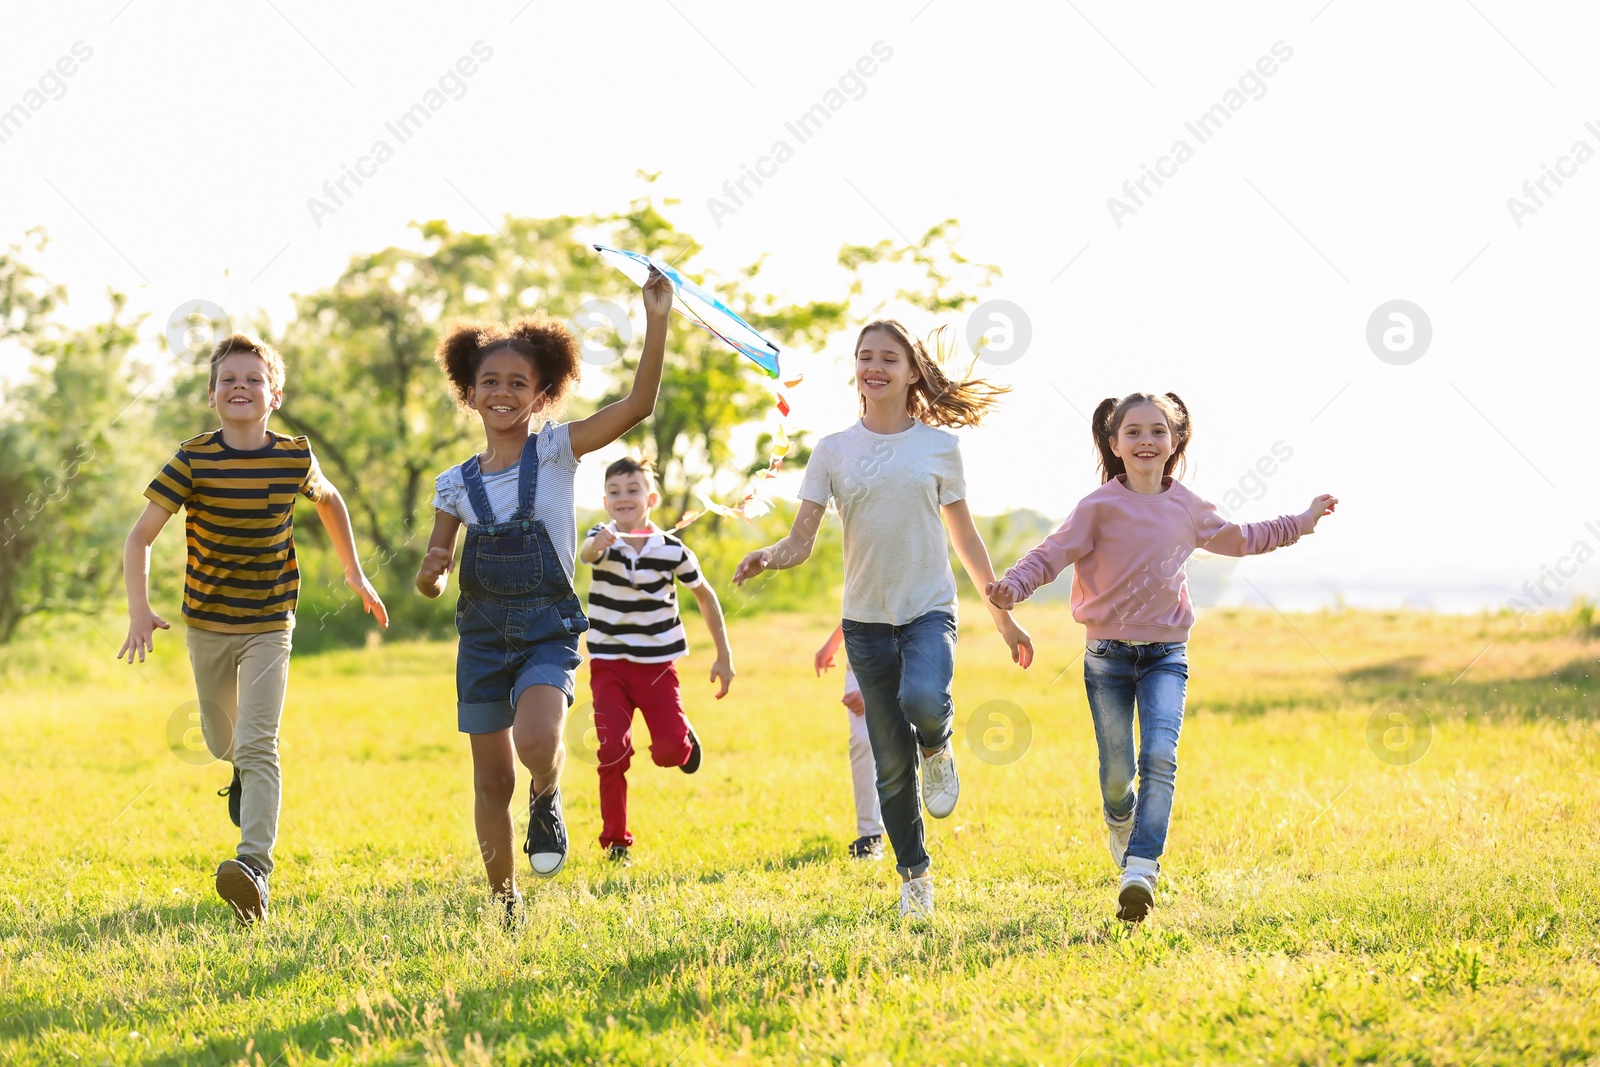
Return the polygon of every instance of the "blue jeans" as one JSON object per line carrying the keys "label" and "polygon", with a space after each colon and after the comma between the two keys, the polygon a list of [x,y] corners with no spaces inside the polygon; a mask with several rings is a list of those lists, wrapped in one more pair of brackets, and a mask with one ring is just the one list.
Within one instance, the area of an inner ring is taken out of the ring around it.
{"label": "blue jeans", "polygon": [[[1157,861],[1164,851],[1174,795],[1177,747],[1183,718],[1188,671],[1184,642],[1134,645],[1118,640],[1089,640],[1084,661],[1085,682],[1098,745],[1100,782],[1106,821],[1120,823],[1132,816],[1135,822],[1126,855]],[[1134,719],[1138,717],[1139,745],[1135,764]],[[1139,785],[1137,792],[1133,785],[1136,771]]]}
{"label": "blue jeans", "polygon": [[952,735],[954,709],[950,691],[957,634],[956,620],[946,612],[929,612],[903,625],[842,621],[847,657],[862,692],[867,730],[875,763],[882,820],[902,875],[917,877],[926,872],[931,862],[926,851],[918,781],[918,746],[930,749],[941,747]]}

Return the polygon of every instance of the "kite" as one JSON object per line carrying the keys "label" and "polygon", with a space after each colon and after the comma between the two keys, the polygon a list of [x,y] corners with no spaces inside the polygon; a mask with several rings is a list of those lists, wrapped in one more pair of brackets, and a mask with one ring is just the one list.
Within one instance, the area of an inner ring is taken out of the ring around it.
{"label": "kite", "polygon": [[676,289],[672,308],[699,325],[757,364],[772,379],[780,376],[778,347],[767,340],[713,294],[708,292],[673,268],[647,255],[596,244],[593,248],[608,262],[637,284],[643,287],[652,266],[671,281]]}
{"label": "kite", "polygon": [[[758,365],[773,380],[781,377],[778,347],[766,339],[713,294],[708,292],[673,268],[647,255],[597,244],[593,248],[609,263],[642,288],[652,267],[669,279],[676,288],[672,307],[686,318],[700,326]],[[704,509],[687,511],[671,529],[676,533],[706,513],[752,520],[773,510],[770,501],[759,497],[753,487],[733,508],[719,504],[701,494]],[[792,445],[781,422],[774,437],[768,466],[757,472],[754,479],[773,479]],[[792,408],[780,391],[775,402],[781,418],[788,418]],[[801,384],[804,375],[794,374],[783,379],[783,386],[792,389]]]}

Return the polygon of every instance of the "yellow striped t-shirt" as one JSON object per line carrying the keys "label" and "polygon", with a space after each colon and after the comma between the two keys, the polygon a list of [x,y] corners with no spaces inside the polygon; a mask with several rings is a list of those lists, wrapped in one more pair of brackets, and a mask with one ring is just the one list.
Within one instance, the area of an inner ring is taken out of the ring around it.
{"label": "yellow striped t-shirt", "polygon": [[292,539],[293,500],[298,493],[315,502],[323,498],[328,488],[305,436],[291,437],[268,431],[269,444],[262,449],[246,451],[228,447],[220,429],[186,440],[144,492],[144,496],[172,513],[186,506],[187,566],[182,614],[189,625],[205,630],[232,633],[255,633],[292,628],[300,575]]}

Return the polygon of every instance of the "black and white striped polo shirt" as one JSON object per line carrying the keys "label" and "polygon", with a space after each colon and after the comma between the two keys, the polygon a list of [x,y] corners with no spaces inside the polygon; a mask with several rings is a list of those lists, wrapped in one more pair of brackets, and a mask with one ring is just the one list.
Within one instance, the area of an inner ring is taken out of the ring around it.
{"label": "black and white striped polo shirt", "polygon": [[[676,535],[657,530],[637,552],[620,537],[593,567],[588,606],[590,628],[586,639],[590,657],[597,659],[622,659],[645,663],[670,661],[688,654],[686,635],[679,613],[674,577],[692,589],[702,584],[697,557]],[[591,538],[604,527],[597,524],[586,535]]]}

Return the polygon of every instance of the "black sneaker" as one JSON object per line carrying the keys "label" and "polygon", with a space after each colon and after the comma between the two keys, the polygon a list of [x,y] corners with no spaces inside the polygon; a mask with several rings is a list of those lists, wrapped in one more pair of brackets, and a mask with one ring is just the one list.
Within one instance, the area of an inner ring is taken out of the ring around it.
{"label": "black sneaker", "polygon": [[530,864],[534,874],[544,878],[552,877],[562,869],[567,858],[568,840],[562,814],[559,787],[545,796],[530,796],[530,820],[524,851],[530,856]]}
{"label": "black sneaker", "polygon": [[849,845],[849,854],[852,859],[863,860],[878,860],[883,858],[884,854],[882,835],[861,836]]}
{"label": "black sneaker", "polygon": [[619,844],[615,844],[608,847],[606,851],[606,859],[620,866],[625,867],[630,865],[629,855],[631,846]]}
{"label": "black sneaker", "polygon": [[241,827],[241,803],[242,789],[239,769],[235,765],[231,783],[225,788],[216,792],[219,797],[227,797],[229,818],[236,827]]}
{"label": "black sneaker", "polygon": [[697,772],[701,765],[703,756],[702,746],[692,726],[688,730],[688,740],[691,747],[689,758],[679,767],[684,774],[692,774]]}
{"label": "black sneaker", "polygon": [[519,892],[505,895],[497,894],[494,899],[503,909],[501,919],[503,927],[509,931],[519,930],[527,924],[527,915],[522,896]]}
{"label": "black sneaker", "polygon": [[258,920],[266,920],[268,913],[268,883],[267,876],[247,862],[236,858],[225,860],[219,865],[215,877],[215,884],[219,896],[231,905],[241,925],[248,926]]}

